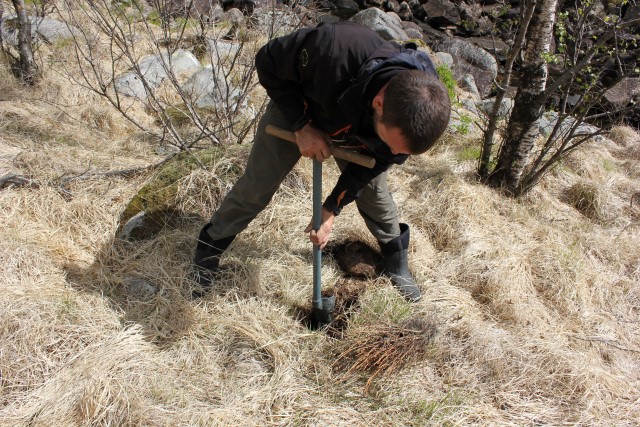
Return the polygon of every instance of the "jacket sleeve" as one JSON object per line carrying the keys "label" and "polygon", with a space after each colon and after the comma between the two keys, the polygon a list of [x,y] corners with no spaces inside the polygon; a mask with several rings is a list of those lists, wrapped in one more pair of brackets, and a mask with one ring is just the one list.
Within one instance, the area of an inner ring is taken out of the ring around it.
{"label": "jacket sleeve", "polygon": [[282,112],[285,117],[292,125],[291,131],[295,131],[311,120],[305,111],[306,107],[303,95],[304,91],[304,85],[311,82],[315,74],[317,65],[321,60],[324,51],[329,51],[333,39],[327,40],[326,30],[321,35],[317,29],[306,28],[284,37],[280,37],[272,40],[260,49],[256,56],[256,68],[260,84],[265,88],[269,96]]}
{"label": "jacket sleeve", "polygon": [[368,183],[382,173],[389,169],[392,164],[403,164],[407,159],[409,155],[398,155],[391,158],[382,158],[376,157],[376,165],[371,169],[352,163],[348,164],[340,176],[332,192],[324,202],[323,207],[337,215],[341,212],[342,208],[359,197],[360,193]]}

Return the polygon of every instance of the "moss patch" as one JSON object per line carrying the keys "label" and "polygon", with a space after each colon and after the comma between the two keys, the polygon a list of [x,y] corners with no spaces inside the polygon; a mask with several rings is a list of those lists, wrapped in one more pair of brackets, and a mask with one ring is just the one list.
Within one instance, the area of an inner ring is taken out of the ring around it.
{"label": "moss patch", "polygon": [[[193,217],[197,215],[181,211],[175,207],[176,197],[180,181],[201,166],[208,169],[212,168],[216,163],[224,159],[227,153],[225,147],[214,147],[202,151],[189,153],[185,152],[179,154],[162,166],[155,174],[130,201],[120,218],[119,234],[124,225],[133,217],[144,211],[144,219],[143,224],[135,228],[129,236],[134,239],[148,238],[154,235],[161,229],[168,225],[175,225],[182,219]],[[225,180],[236,180],[242,172],[242,168],[238,162],[226,171]]]}

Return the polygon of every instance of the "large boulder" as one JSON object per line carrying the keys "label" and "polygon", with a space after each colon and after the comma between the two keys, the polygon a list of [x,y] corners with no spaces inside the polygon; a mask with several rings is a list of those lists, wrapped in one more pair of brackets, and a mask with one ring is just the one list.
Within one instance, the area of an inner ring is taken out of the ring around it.
{"label": "large boulder", "polygon": [[640,78],[623,78],[620,82],[605,92],[604,97],[605,99],[613,108],[618,109],[624,108],[633,102],[640,103]]}
{"label": "large boulder", "polygon": [[[59,41],[72,39],[76,36],[80,36],[80,29],[54,19],[30,16],[28,18],[31,25],[31,38],[34,43],[43,42],[53,44]],[[17,47],[17,35],[19,25],[17,15],[7,15],[2,20],[0,27],[0,33],[4,42],[12,46]]]}
{"label": "large boulder", "polygon": [[139,72],[136,70],[132,70],[116,78],[114,83],[116,91],[123,96],[134,97],[140,100],[145,100],[149,96],[145,87],[145,82],[150,91],[157,89],[168,76],[167,70],[171,69],[176,77],[181,80],[191,75],[200,69],[202,66],[195,56],[191,52],[184,50],[178,50],[171,55],[171,61],[166,53],[159,56],[153,55],[144,58],[138,63]]}
{"label": "large boulder", "polygon": [[348,19],[355,15],[359,10],[359,6],[357,2],[353,0],[335,0],[331,3],[335,6],[331,13],[343,19]]}
{"label": "large boulder", "polygon": [[350,21],[356,22],[369,28],[375,31],[386,40],[405,40],[409,38],[406,33],[402,28],[402,20],[394,13],[386,13],[379,9],[375,8],[369,8],[358,13],[351,18]]}
{"label": "large boulder", "polygon": [[488,52],[495,57],[498,61],[502,62],[506,61],[510,47],[510,46],[501,40],[496,38],[484,37],[471,37],[464,39],[475,44],[479,46]]}
{"label": "large boulder", "polygon": [[[563,118],[555,137],[560,139],[566,137],[573,127],[577,127],[574,132],[574,137],[581,137],[594,134],[599,131],[599,128],[584,122],[580,123],[572,116],[568,116]],[[538,123],[540,135],[547,137],[550,135],[558,122],[560,115],[556,112],[552,111],[548,111],[541,116]],[[597,137],[596,140],[601,140],[601,137]]]}
{"label": "large boulder", "polygon": [[456,4],[448,0],[429,0],[421,6],[424,11],[425,11],[429,25],[436,27],[458,26],[462,24],[462,20],[460,12]]}
{"label": "large boulder", "polygon": [[453,71],[456,79],[461,79],[464,75],[469,74],[473,75],[480,94],[484,98],[490,94],[494,79],[497,77],[498,69],[497,61],[490,53],[478,46],[465,40],[455,37],[441,39],[435,47],[435,50],[451,54],[454,59],[454,67]]}
{"label": "large boulder", "polygon": [[407,3],[410,9],[413,16],[414,17],[419,21],[424,21],[427,17],[426,13],[422,6],[420,0],[408,0]]}
{"label": "large boulder", "polygon": [[404,1],[399,5],[399,9],[397,13],[400,18],[404,21],[409,21],[413,18],[413,14],[411,9],[409,5],[406,1]]}
{"label": "large boulder", "polygon": [[[293,11],[285,9],[270,8],[266,7],[261,7],[254,10],[251,19],[251,25],[252,29],[256,30],[264,36],[273,37],[274,23],[276,24],[277,36],[293,33],[300,26],[300,17]],[[338,21],[338,18],[327,14],[322,14],[328,19],[334,18]]]}
{"label": "large boulder", "polygon": [[231,67],[234,60],[240,52],[241,45],[236,43],[228,42],[217,39],[207,39],[207,53],[212,64],[217,64],[215,65],[226,69]]}
{"label": "large boulder", "polygon": [[[503,98],[500,106],[498,110],[498,116],[500,119],[504,119],[510,116],[512,110],[514,105],[513,99],[509,98]],[[494,98],[487,99],[477,102],[476,101],[476,106],[479,111],[488,116],[492,111],[496,100],[495,96]]]}
{"label": "large boulder", "polygon": [[[625,121],[632,126],[637,127],[640,125],[640,78],[634,77],[624,77],[621,81],[611,88],[606,91],[604,95],[604,102],[600,109],[603,111],[615,111],[623,108],[632,107],[624,116]],[[602,120],[602,123],[606,125],[620,118],[620,114],[616,115],[610,115],[607,120]]]}
{"label": "large boulder", "polygon": [[242,98],[242,91],[239,89],[224,83],[220,78],[220,72],[211,65],[207,65],[189,78],[181,88],[185,93],[189,97],[196,107],[213,110],[219,109],[223,109],[232,111],[236,110],[238,102],[242,102],[241,108],[246,108],[246,98]]}

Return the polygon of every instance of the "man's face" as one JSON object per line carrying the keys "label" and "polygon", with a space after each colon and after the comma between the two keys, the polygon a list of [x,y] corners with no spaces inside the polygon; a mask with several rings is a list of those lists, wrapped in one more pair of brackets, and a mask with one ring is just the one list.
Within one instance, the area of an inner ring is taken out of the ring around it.
{"label": "man's face", "polygon": [[411,154],[410,149],[409,151],[407,140],[399,128],[386,125],[380,121],[380,115],[377,110],[374,110],[374,128],[377,135],[390,149],[392,153],[396,155],[401,154]]}

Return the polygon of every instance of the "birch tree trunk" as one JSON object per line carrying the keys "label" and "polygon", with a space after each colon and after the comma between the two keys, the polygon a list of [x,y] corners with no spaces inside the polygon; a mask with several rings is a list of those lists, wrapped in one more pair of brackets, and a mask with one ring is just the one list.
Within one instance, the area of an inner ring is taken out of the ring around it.
{"label": "birch tree trunk", "polygon": [[[2,1],[0,1],[0,27],[2,26],[3,18],[4,7]],[[3,44],[2,33],[0,30],[0,48],[3,48]]]}
{"label": "birch tree trunk", "polygon": [[31,26],[25,6],[24,0],[12,0],[15,9],[19,24],[18,37],[18,45],[20,54],[19,67],[19,72],[21,80],[30,85],[35,84],[39,77],[39,72],[33,55],[31,33]]}
{"label": "birch tree trunk", "polygon": [[529,34],[526,42],[521,78],[524,83],[520,85],[514,101],[514,107],[508,124],[506,137],[501,147],[496,167],[490,178],[491,183],[501,186],[515,194],[519,194],[519,185],[533,147],[538,134],[538,123],[544,111],[544,96],[548,75],[548,68],[545,56],[549,51],[552,39],[558,0],[541,0],[529,28]]}
{"label": "birch tree trunk", "polygon": [[497,89],[496,95],[492,110],[489,115],[487,127],[484,132],[480,160],[478,170],[478,174],[482,179],[486,179],[489,173],[489,165],[491,160],[494,137],[497,127],[499,119],[499,111],[506,93],[506,91],[510,84],[513,66],[515,61],[522,49],[527,32],[535,11],[539,0],[526,0],[522,3],[525,9],[515,41],[509,52],[500,83],[495,85]]}

